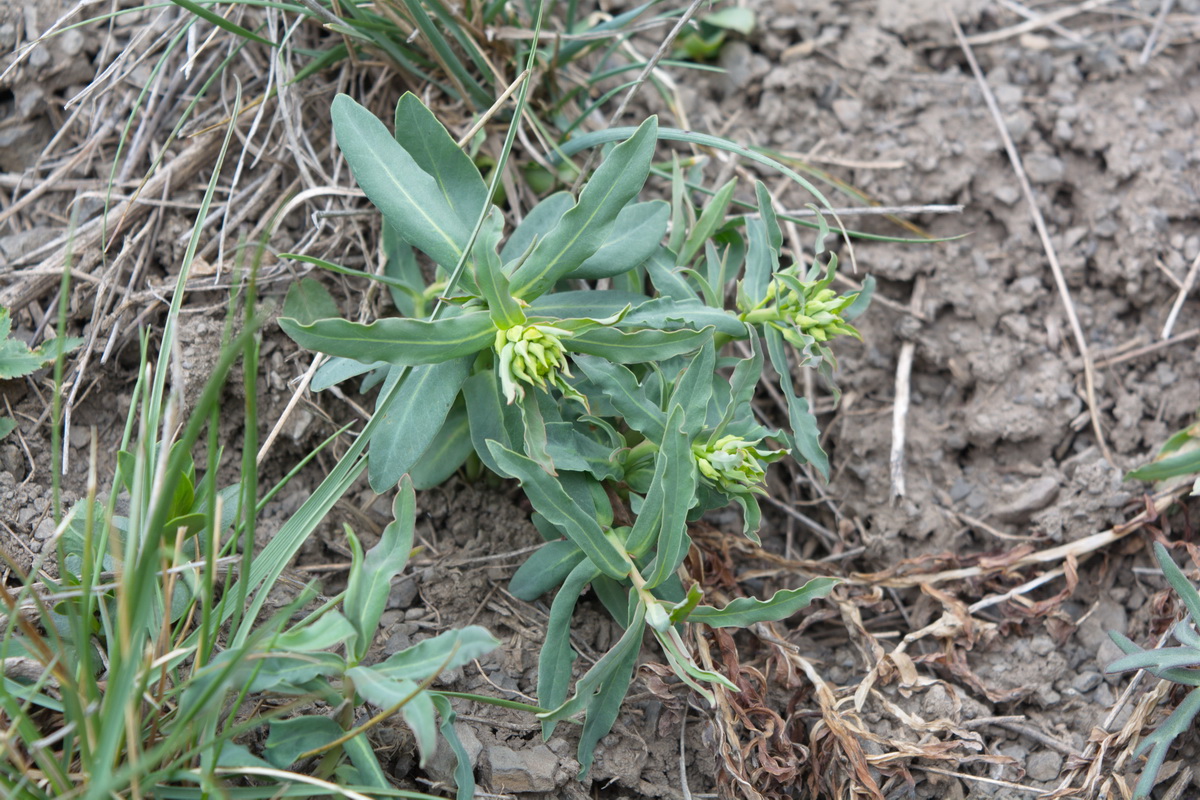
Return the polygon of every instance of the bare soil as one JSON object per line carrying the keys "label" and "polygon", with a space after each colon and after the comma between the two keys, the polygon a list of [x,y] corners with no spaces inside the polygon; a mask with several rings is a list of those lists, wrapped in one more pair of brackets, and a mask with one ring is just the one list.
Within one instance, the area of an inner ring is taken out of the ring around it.
{"label": "bare soil", "polygon": [[[750,37],[732,36],[719,55],[725,74],[677,71],[687,120],[676,120],[647,93],[641,101],[672,123],[785,152],[882,205],[962,204],[961,214],[905,214],[906,227],[879,217],[846,216],[848,226],[886,235],[960,237],[934,244],[857,243],[840,251],[848,277],[876,276],[879,299],[860,321],[864,342],[838,342],[840,405],[815,386],[834,474],[828,484],[797,468],[778,468],[760,550],[739,539],[740,521],[725,514],[698,529],[688,568],[713,591],[765,593],[822,573],[847,579],[831,598],[789,621],[729,636],[693,631],[693,646],[745,689],[708,710],[647,655],[615,731],[601,743],[590,779],[579,783],[570,729],[543,744],[535,719],[486,705],[462,704],[460,726],[485,791],[532,798],[841,797],[997,798],[1126,796],[1137,774],[1132,738],[1169,713],[1176,697],[1166,690],[1138,705],[1151,680],[1123,699],[1130,678],[1102,673],[1119,652],[1106,633],[1117,629],[1143,645],[1157,640],[1178,612],[1145,546],[1154,537],[1194,554],[1196,502],[1161,513],[1124,471],[1144,462],[1200,408],[1200,304],[1185,298],[1164,341],[1164,325],[1200,255],[1200,1],[1030,4],[1035,15],[1071,8],[1051,24],[1021,24],[1011,2],[814,2],[747,0],[759,22]],[[53,319],[57,276],[44,286],[30,270],[52,265],[71,201],[95,215],[132,90],[150,78],[145,65],[124,64],[118,91],[63,109],[124,48],[169,29],[172,18],[147,14],[53,39],[0,82],[0,302],[12,305],[18,335],[35,341]],[[446,688],[529,700],[548,609],[507,595],[506,581],[538,538],[514,486],[457,479],[421,497],[420,555],[396,587],[377,642],[380,657],[446,628],[481,623],[505,641],[504,648],[443,679]],[[110,466],[136,377],[138,325],[158,322],[208,169],[201,160],[102,259],[96,245],[79,252],[77,267],[101,280],[79,283],[71,296],[72,334],[91,337],[67,429],[66,501],[83,491],[92,427],[100,440],[100,475]],[[0,444],[0,548],[26,569],[49,534],[49,377],[0,383],[20,430]],[[243,187],[262,180],[253,211],[234,220],[222,245],[202,241],[205,274],[185,306],[185,396],[194,397],[220,341],[232,244],[255,231],[276,196],[325,181],[274,157],[247,167]],[[311,121],[315,174],[349,186],[333,165],[324,114],[335,86],[388,107],[404,86],[369,72],[320,77],[290,97],[282,118]],[[337,531],[348,520],[370,540],[385,522],[389,503],[362,486],[345,498],[293,567],[335,592],[349,554]],[[260,479],[267,485],[369,403],[370,396],[310,395],[285,426]],[[350,266],[374,259],[377,223],[368,217],[312,235],[306,213],[292,214],[271,241],[279,251],[307,247]],[[267,334],[260,371],[259,438],[274,426],[311,360],[274,329]],[[1066,284],[1059,288],[998,129],[942,7],[964,26],[1031,183]],[[117,175],[126,197],[160,148],[196,78],[188,75],[160,82],[145,150]],[[385,764],[405,786],[439,791],[450,774],[444,757],[420,771],[406,730],[381,733]],[[0,9],[0,53],[35,38],[59,13],[51,2]],[[1181,737],[1160,778],[1182,797],[1200,797],[1200,739],[1193,730]],[[619,629],[586,597],[573,635],[582,670],[614,641]],[[259,529],[264,540],[303,501],[344,445],[339,442],[284,491]],[[221,431],[229,471],[240,462],[240,388],[231,384]],[[894,407],[908,384],[902,493],[893,468]],[[1071,308],[1095,370],[1095,436]],[[347,314],[369,313],[371,300],[349,284],[330,280]],[[263,293],[281,299],[295,265],[268,263]],[[811,198],[765,174],[782,208],[799,209]],[[810,232],[788,231],[793,248],[811,247]],[[287,134],[274,129],[263,141],[281,148]],[[266,62],[248,55],[247,80]],[[221,121],[219,102],[198,121]],[[198,141],[171,144],[175,159]],[[58,183],[24,203],[51,175]],[[832,190],[833,203],[861,206]]]}

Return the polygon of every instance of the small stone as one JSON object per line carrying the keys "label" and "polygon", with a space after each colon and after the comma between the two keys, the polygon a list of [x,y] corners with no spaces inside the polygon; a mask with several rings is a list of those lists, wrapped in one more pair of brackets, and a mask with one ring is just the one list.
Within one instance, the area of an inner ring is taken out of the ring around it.
{"label": "small stone", "polygon": [[1062,755],[1053,751],[1041,751],[1029,757],[1026,762],[1026,773],[1028,777],[1036,781],[1043,782],[1053,781],[1058,777],[1063,761]]}
{"label": "small stone", "polygon": [[1056,649],[1056,645],[1049,636],[1040,635],[1033,638],[1030,643],[1030,649],[1035,655],[1042,656],[1047,656]]}
{"label": "small stone", "polygon": [[832,102],[832,109],[835,116],[844,129],[848,131],[855,131],[860,127],[863,108],[862,102],[856,99],[840,98]]}
{"label": "small stone", "polygon": [[1047,507],[1057,495],[1059,488],[1058,480],[1051,476],[1045,476],[1028,482],[1019,488],[1009,501],[994,511],[994,517],[1000,521],[1012,523],[1026,520],[1035,512]]}
{"label": "small stone", "polygon": [[1025,171],[1032,182],[1041,184],[1052,183],[1062,180],[1065,174],[1065,164],[1057,156],[1037,153],[1031,153],[1026,156],[1024,160]]}
{"label": "small stone", "polygon": [[[425,768],[427,776],[445,785],[453,785],[453,774],[458,762],[454,753],[449,746],[444,743],[440,743],[433,755],[428,759]],[[466,753],[472,770],[477,766],[483,746],[472,728],[461,722],[455,724],[454,729]]]}
{"label": "small stone", "polygon": [[493,793],[551,792],[558,787],[556,777],[558,758],[545,744],[518,751],[497,745],[487,748],[483,759],[481,778]]}
{"label": "small stone", "polygon": [[47,517],[38,524],[34,532],[35,539],[40,540],[46,540],[52,537],[56,531],[56,527],[54,521],[51,517]]}
{"label": "small stone", "polygon": [[1085,672],[1077,675],[1071,680],[1071,687],[1082,694],[1089,692],[1096,688],[1102,681],[1101,675],[1096,672]]}

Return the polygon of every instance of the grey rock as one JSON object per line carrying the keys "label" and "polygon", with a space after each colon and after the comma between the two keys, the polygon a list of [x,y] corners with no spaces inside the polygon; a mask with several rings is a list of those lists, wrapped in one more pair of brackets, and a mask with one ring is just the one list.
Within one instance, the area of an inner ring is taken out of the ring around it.
{"label": "grey rock", "polygon": [[1041,751],[1029,757],[1026,762],[1026,775],[1035,781],[1046,782],[1052,781],[1057,778],[1063,762],[1062,754],[1052,751]]}
{"label": "grey rock", "polygon": [[1086,693],[1091,691],[1097,687],[1102,681],[1102,677],[1099,673],[1090,671],[1078,674],[1071,680],[1071,687],[1081,693]]}
{"label": "grey rock", "polygon": [[[454,785],[453,776],[457,763],[456,755],[446,743],[440,742],[434,754],[426,761],[425,772],[430,778],[446,785]],[[478,764],[483,746],[471,727],[461,723],[456,723],[454,729],[467,755],[472,771]]]}
{"label": "grey rock", "polygon": [[1001,522],[1019,522],[1028,519],[1033,513],[1042,509],[1049,505],[1057,495],[1059,487],[1058,480],[1050,475],[1030,481],[1021,486],[1008,502],[996,509],[993,516]]}
{"label": "grey rock", "polygon": [[558,787],[556,776],[559,759],[545,744],[518,751],[497,745],[486,748],[481,764],[481,780],[495,793],[551,792]]}
{"label": "grey rock", "polygon": [[47,517],[39,523],[34,532],[35,539],[40,540],[46,540],[50,538],[54,535],[56,528],[53,518]]}
{"label": "grey rock", "polygon": [[1024,167],[1029,178],[1032,182],[1042,184],[1061,181],[1065,174],[1065,164],[1057,156],[1037,153],[1029,153],[1024,160]]}
{"label": "grey rock", "polygon": [[861,126],[863,105],[859,100],[847,98],[840,98],[832,102],[832,110],[841,125],[848,131],[855,131]]}

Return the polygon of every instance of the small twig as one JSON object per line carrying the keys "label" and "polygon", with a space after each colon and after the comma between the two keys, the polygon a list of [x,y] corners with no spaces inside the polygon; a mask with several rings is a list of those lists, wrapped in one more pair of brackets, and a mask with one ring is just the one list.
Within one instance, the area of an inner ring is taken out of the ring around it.
{"label": "small twig", "polygon": [[[670,31],[624,95],[620,104],[605,124],[605,128],[609,127],[621,118],[633,97],[669,50],[678,35],[688,23],[705,0],[693,0]],[[572,187],[572,194],[577,193],[586,176],[590,171],[598,152],[598,148],[592,148]]]}
{"label": "small twig", "polygon": [[261,466],[279,434],[297,404],[309,385],[324,357],[319,355],[314,358],[302,378],[299,385],[294,393],[260,449],[256,457],[256,465]]}
{"label": "small twig", "polygon": [[1169,313],[1161,334],[1161,339],[1168,339],[1184,303],[1196,283],[1197,275],[1200,270],[1200,254],[1198,254],[1191,264],[1188,273],[1181,286],[1178,294]]}
{"label": "small twig", "polygon": [[[993,93],[956,18],[947,11],[952,28],[967,59],[1000,135],[1031,212],[1048,260],[1084,366],[1086,398],[1093,429],[1099,447],[1106,461],[1113,465],[1115,461],[1105,441],[1096,400],[1094,368],[1086,338],[1078,319],[1064,275],[1035,195],[1024,169],[1020,156],[1012,139]],[[1112,0],[1097,0],[1078,7],[1101,5]]]}
{"label": "small twig", "polygon": [[1004,29],[974,35],[968,38],[964,37],[965,45],[980,45],[991,44],[1045,27],[1070,17],[1090,11],[1098,7],[1110,4],[1115,0],[1088,0],[1078,5],[1066,7],[1044,15]]}
{"label": "small twig", "polygon": [[466,146],[475,135],[495,114],[510,96],[518,89],[522,82],[529,77],[530,71],[527,69],[520,74],[505,90],[496,100],[493,104],[456,143],[460,149]]}
{"label": "small twig", "polygon": [[1013,782],[979,776],[918,764],[914,764],[913,768],[961,779],[968,782],[973,781],[1004,787],[1014,790],[1042,796],[1051,794],[1050,791],[1027,786]]}
{"label": "small twig", "polygon": [[1020,721],[1001,719],[996,719],[990,724],[1017,733],[1035,741],[1049,748],[1057,751],[1067,756],[1079,756],[1078,752],[1074,747],[1051,736],[1031,726]]}
{"label": "small twig", "polygon": [[1136,348],[1096,363],[1098,367],[1109,367],[1191,339],[1200,335],[1200,328],[1196,328],[1171,338]]}
{"label": "small twig", "polygon": [[1152,27],[1138,60],[1139,66],[1145,66],[1151,58],[1154,48],[1163,29],[1168,15],[1173,5],[1173,0],[1161,0],[1159,12]]}
{"label": "small twig", "polygon": [[[1000,0],[1000,4],[1027,20],[1042,19],[1038,14],[1015,0]],[[1050,22],[1046,27],[1063,37],[1078,44],[1085,44],[1087,40],[1076,33],[1055,22]]]}
{"label": "small twig", "polygon": [[693,800],[689,785],[687,773],[685,755],[686,757],[685,739],[687,715],[688,710],[685,705],[680,723],[679,748],[679,757],[680,789],[683,796],[684,800]]}
{"label": "small twig", "polygon": [[[962,213],[965,205],[959,204],[930,204],[923,205],[876,206],[866,207],[840,207],[831,210],[839,216],[876,216],[910,214],[955,214]],[[783,210],[776,212],[780,215],[803,218],[829,214],[831,209],[807,209]]]}
{"label": "small twig", "polygon": [[[909,409],[911,392],[911,373],[915,352],[915,342],[908,340],[902,344],[897,363],[893,412],[892,439],[889,459],[891,482],[891,497],[893,501],[906,495],[904,468],[907,414]],[[924,300],[925,286],[925,276],[918,276],[915,281],[912,295],[910,299],[910,309],[918,313]]]}

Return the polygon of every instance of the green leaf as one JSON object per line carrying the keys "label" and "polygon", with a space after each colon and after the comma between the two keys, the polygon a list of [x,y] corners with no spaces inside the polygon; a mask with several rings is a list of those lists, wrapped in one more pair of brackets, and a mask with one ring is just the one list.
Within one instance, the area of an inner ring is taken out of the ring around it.
{"label": "green leaf", "polygon": [[652,255],[659,247],[668,227],[670,209],[666,201],[656,200],[647,202],[629,204],[619,213],[608,237],[597,251],[565,277],[576,279],[599,279],[611,277],[635,268]]}
{"label": "green leaf", "polygon": [[509,449],[520,448],[523,443],[524,428],[519,410],[515,407],[504,403],[500,390],[499,382],[494,371],[490,370],[472,375],[463,386],[463,395],[466,402],[472,447],[487,468],[500,475],[502,470],[493,458],[487,444],[488,440],[495,440]]}
{"label": "green leaf", "polygon": [[1189,475],[1200,472],[1200,448],[1188,451],[1158,460],[1133,470],[1126,475],[1126,479],[1153,482],[1161,481],[1185,475]]}
{"label": "green leaf", "polygon": [[745,339],[748,335],[748,326],[734,314],[705,304],[696,298],[682,300],[660,297],[634,308],[622,321],[623,326],[673,329],[683,327],[697,328],[712,327],[719,333],[738,339]]}
{"label": "green leaf", "polygon": [[787,436],[793,457],[812,464],[827,480],[830,473],[828,457],[820,446],[820,433],[816,418],[811,412],[807,399],[797,397],[794,390],[782,335],[772,327],[765,330],[767,348],[773,366],[780,377],[781,389],[787,400],[791,433]]}
{"label": "green leaf", "polygon": [[240,685],[234,684],[237,689],[245,688],[250,692],[269,692],[292,693],[294,687],[301,686],[316,678],[339,675],[345,670],[345,663],[341,656],[323,651],[305,653],[279,654],[245,661],[237,667],[235,674]]}
{"label": "green leaf", "polygon": [[487,187],[477,167],[427,107],[412,92],[404,92],[397,104],[395,114],[395,138],[413,159],[419,168],[433,178],[448,208],[458,219],[470,222],[477,219],[488,200]]}
{"label": "green leaf", "polygon": [[[392,786],[381,766],[369,739],[365,732],[348,739],[342,746],[357,774],[356,784],[364,784],[374,789],[390,790]],[[340,780],[342,775],[335,773]],[[343,762],[342,767],[346,766]]]}
{"label": "green leaf", "polygon": [[689,622],[706,624],[712,627],[748,627],[756,623],[781,620],[808,606],[813,600],[826,596],[840,581],[834,578],[820,577],[809,581],[803,586],[794,590],[781,590],[764,602],[753,598],[737,598],[721,609],[707,606],[698,606],[688,617]]}
{"label": "green leaf", "polygon": [[585,376],[604,391],[606,399],[611,402],[619,414],[629,426],[653,441],[659,441],[662,437],[666,416],[656,403],[650,398],[629,369],[601,358],[586,356],[577,356],[573,360]]}
{"label": "green leaf", "polygon": [[240,38],[255,42],[273,49],[279,47],[276,43],[262,37],[231,21],[209,9],[191,0],[172,0],[172,2],[191,13]]}
{"label": "green leaf", "polygon": [[708,408],[712,394],[715,369],[715,349],[711,336],[703,345],[700,350],[684,368],[676,379],[669,404],[670,407],[680,406],[683,413],[679,423],[687,435],[694,436],[705,426]]}
{"label": "green leaf", "polygon": [[613,458],[615,446],[597,441],[585,434],[577,423],[557,422],[546,424],[546,451],[555,467],[561,470],[587,472],[599,480],[619,477],[619,468]]}
{"label": "green leaf", "polygon": [[[577,655],[570,643],[570,636],[572,616],[579,597],[587,585],[599,576],[600,572],[591,561],[585,559],[575,565],[566,577],[552,604],[545,639],[539,656],[537,694],[539,703],[544,707],[555,708],[562,705],[567,698],[572,670],[572,665]],[[543,739],[549,739],[556,725],[557,720],[542,720]]]}
{"label": "green leaf", "polygon": [[853,301],[841,314],[844,319],[849,322],[859,317],[867,310],[873,297],[876,286],[876,281],[874,275],[867,275],[862,282],[862,287],[855,297]]}
{"label": "green leaf", "polygon": [[571,351],[602,357],[612,362],[622,364],[664,360],[693,351],[701,346],[706,338],[711,337],[711,329],[707,328],[700,331],[685,330],[667,331],[648,329],[626,332],[610,327],[599,327],[574,335],[564,342],[564,347]]}
{"label": "green leaf", "polygon": [[468,415],[465,404],[459,401],[453,407],[431,445],[427,448],[409,472],[415,489],[422,491],[441,485],[460,468],[473,451]]}
{"label": "green leaf", "polygon": [[384,673],[375,667],[358,666],[346,671],[346,677],[354,682],[355,689],[365,700],[381,709],[390,709],[402,703],[400,711],[415,737],[420,755],[419,765],[424,767],[428,757],[435,751],[437,743],[437,731],[432,700],[415,681]]}
{"label": "green leaf", "polygon": [[631,684],[638,656],[638,648],[629,648],[598,683],[594,696],[590,700],[577,751],[580,767],[579,780],[585,779],[592,764],[596,747],[600,740],[610,732],[620,712],[622,704]]}
{"label": "green leaf", "polygon": [[[684,421],[683,406],[673,405],[667,422],[659,456],[663,463],[662,480],[662,509],[661,523],[655,543],[657,551],[654,560],[643,573],[648,588],[654,588],[662,584],[673,574],[686,555],[691,542],[686,532],[688,512],[695,503],[698,473],[689,438],[682,428]],[[658,474],[656,463],[656,479]]]}
{"label": "green leaf", "polygon": [[385,362],[381,361],[368,364],[352,359],[341,357],[336,357],[328,360],[318,368],[310,385],[310,389],[315,392],[322,391],[349,379],[373,370],[392,366]]}
{"label": "green leaf", "polygon": [[369,111],[346,95],[339,94],[332,104],[332,114],[335,134],[340,147],[360,187],[385,218],[406,241],[424,252],[445,269],[452,269],[459,261],[470,233],[467,221],[456,214],[436,180],[419,166],[414,157],[389,134],[385,125]]}
{"label": "green leaf", "polygon": [[601,247],[620,211],[641,191],[647,176],[657,137],[657,117],[649,117],[629,140],[616,147],[596,171],[581,193],[577,203],[535,247],[527,259],[512,275],[511,286],[514,296],[527,300],[544,294],[561,278],[575,270]]}
{"label": "green leaf", "polygon": [[546,425],[538,399],[544,392],[527,392],[524,396],[518,399],[515,405],[519,408],[523,424],[523,450],[550,476],[558,475],[554,463],[547,450],[547,432]]}
{"label": "green leaf", "polygon": [[306,277],[291,286],[288,290],[283,309],[282,316],[295,319],[302,324],[308,325],[320,319],[337,318],[341,316],[336,303],[328,291],[320,282],[313,278]]}
{"label": "green leaf", "polygon": [[392,655],[382,663],[372,666],[372,670],[391,678],[404,679],[420,682],[434,674],[439,668],[451,670],[485,654],[499,646],[500,642],[485,629],[478,626],[469,626],[460,630],[451,630]]}
{"label": "green leaf", "polygon": [[642,264],[661,298],[682,303],[699,301],[699,296],[685,278],[682,270],[675,267],[675,255],[666,248],[660,248]]}
{"label": "green leaf", "polygon": [[32,350],[22,341],[10,338],[11,320],[7,309],[0,306],[0,380],[9,380],[27,375],[49,364],[57,358],[59,345],[63,346],[63,352],[67,352],[79,346],[84,340],[76,338],[66,338],[61,342],[57,339],[48,340],[40,347]]}
{"label": "green leaf", "polygon": [[574,199],[568,191],[560,191],[547,196],[531,209],[509,237],[501,250],[501,261],[510,272],[516,260],[529,251],[536,241],[543,238],[560,223],[562,217],[574,206]]}
{"label": "green leaf", "polygon": [[284,720],[273,719],[268,723],[269,735],[263,751],[267,760],[278,769],[286,769],[303,753],[329,744],[339,738],[344,732],[338,724],[328,717],[315,715],[306,715]]}
{"label": "green leaf", "polygon": [[382,319],[367,325],[336,319],[325,319],[306,326],[294,319],[280,318],[280,327],[302,347],[331,355],[352,358],[364,363],[381,362],[411,366],[436,363],[475,353],[493,343],[495,328],[487,312],[474,312],[430,322],[399,318]]}
{"label": "green leaf", "polygon": [[380,618],[386,607],[393,579],[403,571],[412,549],[415,525],[415,493],[412,481],[406,475],[401,481],[392,507],[393,519],[385,528],[377,544],[367,551],[360,569],[351,571],[342,608],[358,634],[354,647],[355,661],[361,661],[374,639]]}
{"label": "green leaf", "polygon": [[528,311],[531,318],[550,321],[578,318],[598,318],[616,316],[629,307],[636,307],[649,301],[647,296],[641,293],[607,290],[575,290],[551,293],[530,302]]}
{"label": "green leaf", "polygon": [[576,684],[575,693],[571,698],[557,707],[537,715],[541,719],[551,721],[559,721],[570,717],[579,712],[591,707],[596,695],[605,679],[623,667],[632,652],[635,658],[640,649],[645,626],[645,605],[635,602],[633,616],[621,638],[605,655],[600,658]]}
{"label": "green leaf", "polygon": [[724,223],[737,183],[737,178],[732,178],[717,190],[711,198],[695,224],[692,228],[680,250],[676,263],[680,266],[690,264],[697,254]]}
{"label": "green leaf", "polygon": [[725,7],[705,16],[701,20],[702,24],[735,31],[748,36],[753,32],[756,20],[754,11],[745,7],[730,6]]}
{"label": "green leaf", "polygon": [[1134,797],[1138,800],[1149,798],[1156,783],[1159,770],[1164,762],[1172,742],[1180,735],[1190,729],[1196,717],[1200,712],[1200,687],[1188,693],[1176,709],[1158,728],[1155,732],[1142,741],[1135,753],[1135,758],[1150,749],[1146,763],[1134,791]]}
{"label": "green leaf", "polygon": [[[404,385],[399,393],[381,392],[380,398],[390,398],[385,407],[376,408],[376,416],[382,418],[370,441],[368,471],[371,488],[378,493],[390,491],[405,473],[412,470],[435,440],[468,374],[472,359],[467,357],[417,367],[404,377]],[[394,368],[388,382],[400,379],[401,370]]]}
{"label": "green leaf", "polygon": [[392,281],[387,284],[394,304],[403,317],[422,317],[425,309],[417,307],[426,284],[420,266],[413,249],[391,225],[385,222],[382,231],[382,245],[385,258],[384,275]]}
{"label": "green leaf", "polygon": [[626,577],[630,566],[619,549],[606,535],[594,518],[586,513],[567,493],[559,482],[544,472],[533,460],[507,449],[495,441],[489,441],[487,445],[502,474],[519,479],[526,494],[534,508],[578,545],[605,574],[618,579]]}
{"label": "green leaf", "polygon": [[331,610],[312,622],[293,629],[276,637],[273,642],[276,649],[294,652],[308,652],[321,651],[343,643],[355,635],[355,629],[351,622],[339,611]]}
{"label": "green leaf", "polygon": [[500,257],[496,249],[503,231],[504,219],[498,208],[493,207],[476,240],[473,250],[476,266],[475,275],[477,285],[487,304],[492,319],[497,329],[505,329],[526,323],[526,317],[520,306],[511,294],[508,279],[501,268]]}
{"label": "green leaf", "polygon": [[1200,595],[1175,562],[1166,548],[1157,541],[1154,546],[1154,553],[1165,577],[1187,609],[1192,619],[1196,624],[1200,626]]}
{"label": "green leaf", "polygon": [[454,779],[456,786],[456,800],[472,800],[475,794],[475,782],[470,757],[458,736],[455,727],[456,715],[448,698],[438,693],[429,693],[438,713],[442,719],[439,729],[442,735],[450,746],[456,758],[456,766],[454,772]]}
{"label": "green leaf", "polygon": [[584,553],[570,540],[558,540],[547,543],[532,554],[518,569],[509,582],[509,590],[512,595],[527,602],[531,602],[560,584],[585,558]]}
{"label": "green leaf", "polygon": [[17,427],[17,423],[13,418],[0,416],[0,439],[2,439],[10,434]]}

